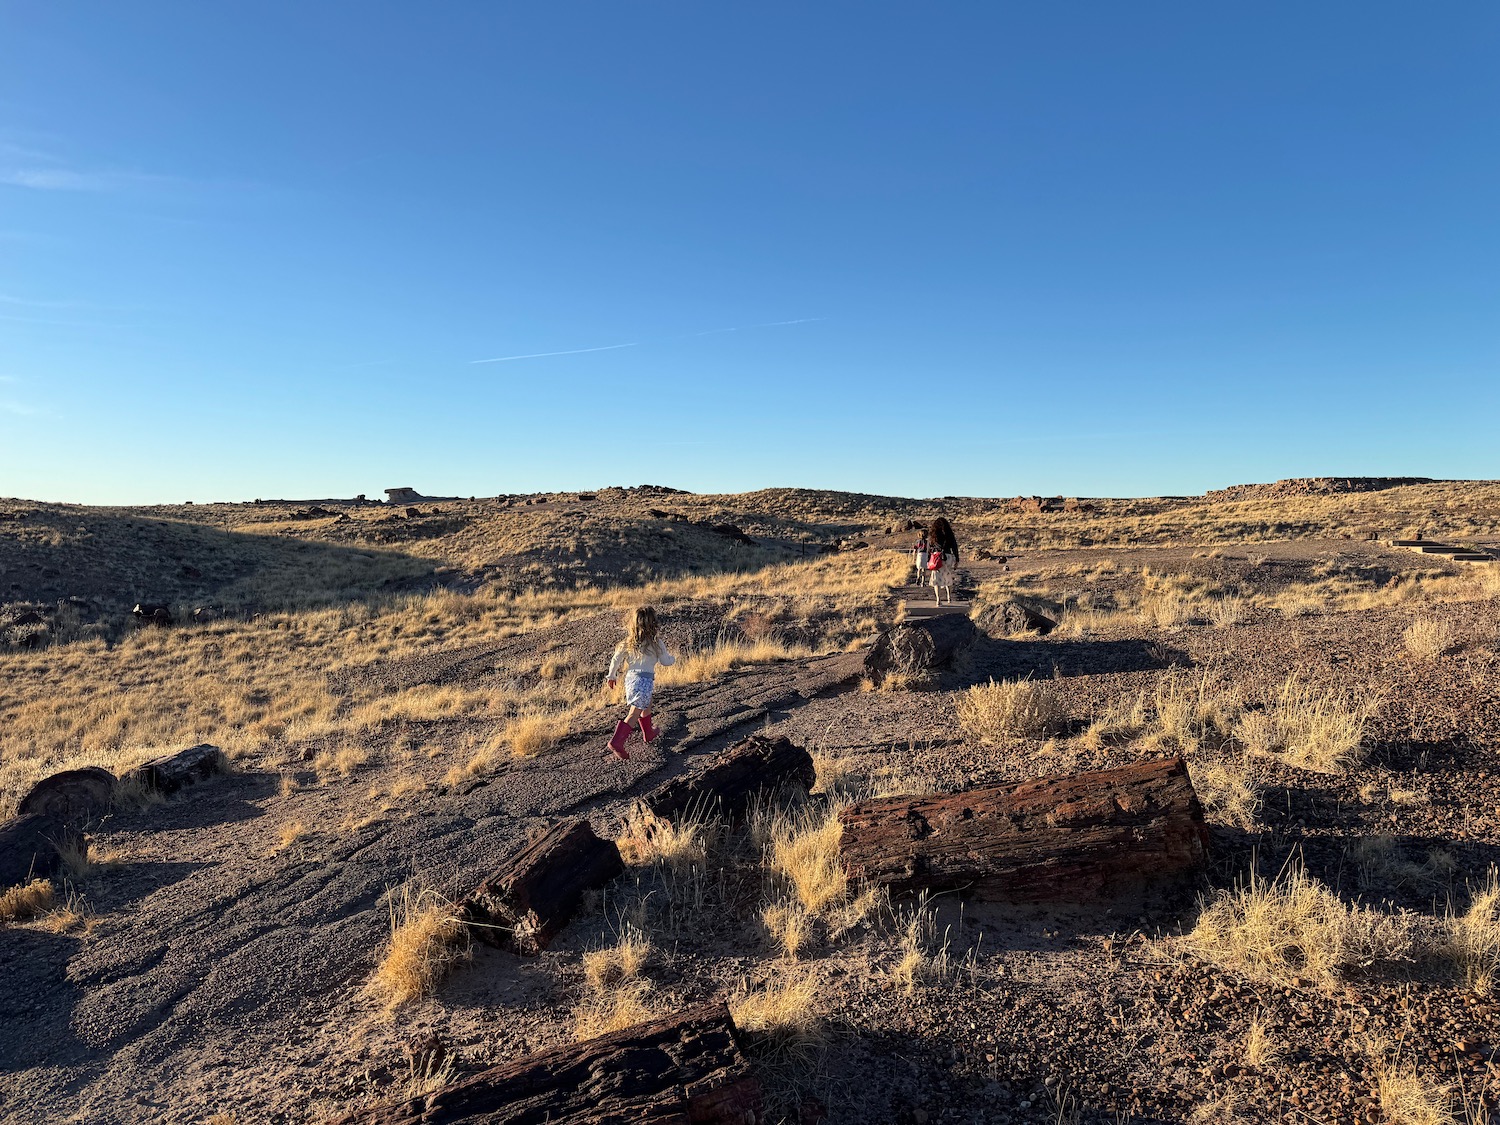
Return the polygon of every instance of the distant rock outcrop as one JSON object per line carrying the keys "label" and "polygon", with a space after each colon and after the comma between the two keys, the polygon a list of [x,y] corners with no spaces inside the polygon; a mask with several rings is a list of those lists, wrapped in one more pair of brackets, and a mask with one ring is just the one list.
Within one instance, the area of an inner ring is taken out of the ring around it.
{"label": "distant rock outcrop", "polygon": [[1285,499],[1305,496],[1371,492],[1412,485],[1436,483],[1434,478],[1409,477],[1348,477],[1342,478],[1318,477],[1285,479],[1270,483],[1237,485],[1206,492],[1203,499],[1210,501],[1235,501],[1261,499]]}

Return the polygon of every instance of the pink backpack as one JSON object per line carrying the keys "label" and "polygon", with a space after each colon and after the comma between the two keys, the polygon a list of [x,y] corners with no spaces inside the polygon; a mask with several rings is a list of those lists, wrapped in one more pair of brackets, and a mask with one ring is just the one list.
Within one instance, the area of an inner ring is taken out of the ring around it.
{"label": "pink backpack", "polygon": [[941,551],[935,550],[931,552],[927,565],[928,571],[935,571],[943,568],[943,555]]}

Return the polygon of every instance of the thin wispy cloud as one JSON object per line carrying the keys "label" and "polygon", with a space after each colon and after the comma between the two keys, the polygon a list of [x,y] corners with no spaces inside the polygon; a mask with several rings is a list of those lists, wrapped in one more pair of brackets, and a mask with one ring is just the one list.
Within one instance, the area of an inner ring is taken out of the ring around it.
{"label": "thin wispy cloud", "polygon": [[529,359],[607,351],[641,346],[640,342],[632,342],[598,347],[508,356],[470,361],[471,364],[485,364],[507,362]]}
{"label": "thin wispy cloud", "polygon": [[[562,350],[549,352],[524,354],[469,361],[472,364],[486,364],[608,351],[643,346],[645,342],[634,342],[587,348]],[[667,338],[677,340],[695,338],[716,334],[747,331],[755,329],[818,322],[826,318],[799,318],[775,322],[715,329]]]}

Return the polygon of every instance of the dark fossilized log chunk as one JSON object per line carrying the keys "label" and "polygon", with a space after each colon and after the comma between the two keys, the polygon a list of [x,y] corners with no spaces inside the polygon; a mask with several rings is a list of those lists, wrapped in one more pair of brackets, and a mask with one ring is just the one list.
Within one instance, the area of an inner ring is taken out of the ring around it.
{"label": "dark fossilized log chunk", "polygon": [[42,814],[53,816],[68,822],[79,822],[93,819],[106,813],[111,807],[117,780],[111,772],[100,767],[83,767],[54,774],[36,783],[19,804],[18,811],[21,815]]}
{"label": "dark fossilized log chunk", "polygon": [[1025,781],[948,795],[885,798],[854,803],[842,812],[841,854],[850,874],[901,892],[969,889],[983,899],[1018,901],[1089,901],[1150,884],[1195,878],[1206,861],[1207,835],[1201,808],[1181,758],[1137,762],[1114,769]]}
{"label": "dark fossilized log chunk", "polygon": [[974,647],[979,635],[974,624],[967,616],[954,613],[902,622],[881,633],[865,657],[865,672],[878,684],[889,674],[917,675],[952,668]]}
{"label": "dark fossilized log chunk", "polygon": [[737,743],[713,758],[706,767],[667,781],[642,798],[641,804],[647,812],[659,818],[670,819],[695,810],[732,819],[740,819],[758,793],[794,785],[808,791],[815,782],[815,770],[810,753],[783,737],[773,739],[762,735],[753,735]]}
{"label": "dark fossilized log chunk", "polygon": [[664,1019],[494,1067],[428,1095],[366,1108],[341,1118],[334,1125],[524,1125],[610,1125],[641,1122],[656,1125],[742,1125],[763,1120],[762,1090],[738,1044],[732,1020],[723,1005],[707,1005]]}
{"label": "dark fossilized log chunk", "polygon": [[523,954],[533,954],[547,947],[554,936],[570,920],[584,894],[614,879],[624,868],[615,842],[599,838],[585,819],[559,822],[527,844],[511,861],[484,881],[462,904],[459,913],[477,939]]}
{"label": "dark fossilized log chunk", "polygon": [[126,773],[121,780],[138,780],[147,788],[165,794],[172,794],[184,787],[223,771],[227,764],[223,752],[217,747],[210,744],[200,744],[181,751],[151,760]]}

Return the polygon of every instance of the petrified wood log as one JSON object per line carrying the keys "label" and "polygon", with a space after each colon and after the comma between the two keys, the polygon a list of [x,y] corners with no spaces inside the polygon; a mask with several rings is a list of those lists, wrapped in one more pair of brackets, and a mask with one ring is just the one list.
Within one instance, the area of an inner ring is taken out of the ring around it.
{"label": "petrified wood log", "polygon": [[842,812],[842,857],[851,874],[898,891],[969,889],[983,899],[1017,901],[1080,901],[1107,897],[1144,883],[1188,879],[1200,872],[1206,860],[1207,836],[1202,811],[1181,757],[1135,763],[1114,769],[1007,784],[950,795],[876,799],[851,805]]}
{"label": "petrified wood log", "polygon": [[0,890],[36,878],[49,878],[57,874],[61,866],[59,848],[81,844],[82,836],[77,828],[58,818],[43,814],[28,814],[0,823]]}
{"label": "petrified wood log", "polygon": [[585,892],[607,883],[624,869],[616,843],[599,838],[585,819],[558,822],[525,846],[510,862],[483,882],[460,906],[460,915],[476,939],[529,956],[546,948],[554,936],[570,919]]}
{"label": "petrified wood log", "polygon": [[977,633],[974,624],[967,616],[959,614],[941,614],[930,617],[900,623],[880,634],[864,659],[866,672],[878,685],[889,674],[917,675],[936,670],[952,668],[976,643]]}
{"label": "petrified wood log", "polygon": [[38,782],[19,803],[18,811],[21,815],[46,814],[68,822],[85,821],[101,815],[111,807],[117,780],[111,772],[99,767],[85,767],[60,772]]}
{"label": "petrified wood log", "polygon": [[738,1044],[732,1020],[723,1005],[706,1005],[678,1015],[498,1066],[422,1097],[368,1107],[342,1117],[332,1125],[570,1125],[622,1125],[626,1122],[656,1125],[741,1125],[762,1120],[762,1090]]}
{"label": "petrified wood log", "polygon": [[200,744],[176,753],[154,759],[126,773],[121,780],[139,780],[146,788],[155,790],[163,794],[171,794],[184,787],[222,771],[226,765],[224,755],[218,747],[208,744]]}
{"label": "petrified wood log", "polygon": [[670,819],[692,810],[736,820],[742,818],[757,793],[791,784],[808,791],[814,783],[816,774],[810,753],[783,737],[772,739],[762,735],[751,735],[717,756],[703,769],[669,780],[642,798],[640,803],[646,812],[663,819]]}

